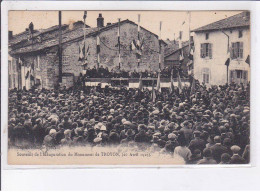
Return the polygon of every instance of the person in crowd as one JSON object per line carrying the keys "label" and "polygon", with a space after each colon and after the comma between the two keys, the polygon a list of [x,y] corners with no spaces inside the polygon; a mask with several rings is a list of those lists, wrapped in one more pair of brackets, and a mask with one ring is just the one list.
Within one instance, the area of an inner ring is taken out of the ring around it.
{"label": "person in crowd", "polygon": [[233,153],[232,158],[231,156],[230,164],[245,164],[246,160],[245,162],[245,159],[240,156],[239,153],[241,149],[239,146],[235,145],[234,144],[231,148],[231,149]]}
{"label": "person in crowd", "polygon": [[204,155],[203,159],[199,160],[197,164],[217,164],[216,159],[215,161],[212,157],[212,153],[211,149],[207,148],[206,147],[203,151],[203,157]]}

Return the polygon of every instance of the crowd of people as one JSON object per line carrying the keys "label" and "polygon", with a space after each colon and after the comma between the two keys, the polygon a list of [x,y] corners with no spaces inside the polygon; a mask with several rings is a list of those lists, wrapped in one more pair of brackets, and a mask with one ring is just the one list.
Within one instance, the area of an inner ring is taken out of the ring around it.
{"label": "crowd of people", "polygon": [[[154,71],[145,70],[142,72],[137,72],[136,70],[132,71],[128,71],[123,69],[113,69],[109,70],[107,67],[105,68],[101,65],[98,69],[95,67],[86,69],[86,78],[140,78],[140,73],[142,76],[142,78],[157,78],[158,74],[157,76],[158,73]],[[170,78],[171,76],[171,68],[166,67],[161,70],[161,78]],[[181,77],[185,77],[185,74],[180,67],[173,69],[173,77],[176,79],[179,72]]]}
{"label": "crowd of people", "polygon": [[233,84],[221,86],[212,86],[208,89],[206,86],[197,84],[195,92],[191,92],[189,88],[181,92],[176,87],[172,94],[168,91],[156,92],[156,98],[154,99],[151,91],[147,89],[139,90],[140,89],[115,88],[106,86],[105,88],[95,87],[77,88],[48,90],[44,89],[19,90],[15,89],[9,91],[9,121],[8,125],[9,146],[22,148],[39,147],[56,148],[60,146],[116,146],[135,147],[140,150],[148,150],[152,153],[156,152],[182,158],[186,164],[245,164],[250,162],[250,143],[250,85],[245,86]]}

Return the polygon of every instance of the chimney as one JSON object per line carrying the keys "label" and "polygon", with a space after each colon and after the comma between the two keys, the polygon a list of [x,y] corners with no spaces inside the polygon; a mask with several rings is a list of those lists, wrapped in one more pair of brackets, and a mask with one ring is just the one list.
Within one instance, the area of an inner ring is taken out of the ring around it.
{"label": "chimney", "polygon": [[13,31],[8,31],[8,37],[10,40],[13,36]]}
{"label": "chimney", "polygon": [[107,26],[110,26],[111,25],[110,21],[108,24],[107,22]]}
{"label": "chimney", "polygon": [[97,27],[101,28],[104,27],[104,18],[103,18],[101,13],[99,13],[99,17],[97,19]]}

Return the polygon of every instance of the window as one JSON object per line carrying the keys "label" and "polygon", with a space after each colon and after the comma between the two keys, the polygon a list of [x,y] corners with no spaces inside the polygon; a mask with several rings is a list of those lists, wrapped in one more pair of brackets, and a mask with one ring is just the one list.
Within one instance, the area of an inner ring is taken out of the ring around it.
{"label": "window", "polygon": [[241,79],[242,77],[242,70],[236,70],[237,74],[237,78]]}
{"label": "window", "polygon": [[208,84],[209,82],[210,76],[210,72],[209,68],[203,68],[202,70],[202,74],[203,78],[202,76],[203,80],[203,83]]}
{"label": "window", "polygon": [[207,41],[209,38],[209,33],[208,34],[207,32],[205,37]]}
{"label": "window", "polygon": [[207,57],[211,59],[212,57],[212,44],[210,43],[204,43],[202,44],[201,45],[201,58],[206,58]]}
{"label": "window", "polygon": [[243,37],[243,35],[242,30],[239,30],[239,38]]}
{"label": "window", "polygon": [[243,42],[234,42],[236,43],[232,43],[231,57],[232,59],[236,59],[241,58],[239,59],[243,58]]}
{"label": "window", "polygon": [[8,60],[8,66],[9,74],[13,73],[12,72],[12,68],[11,64],[12,66],[11,60]]}

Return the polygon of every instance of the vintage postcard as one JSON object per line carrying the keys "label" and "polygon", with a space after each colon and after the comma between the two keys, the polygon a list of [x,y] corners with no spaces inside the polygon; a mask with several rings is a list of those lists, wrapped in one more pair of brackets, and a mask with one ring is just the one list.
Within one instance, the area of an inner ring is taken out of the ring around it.
{"label": "vintage postcard", "polygon": [[8,15],[8,148],[7,155],[8,165],[177,165],[219,165],[250,164],[250,10],[230,11],[107,11],[80,10],[74,11],[58,10],[27,11],[9,10]]}

